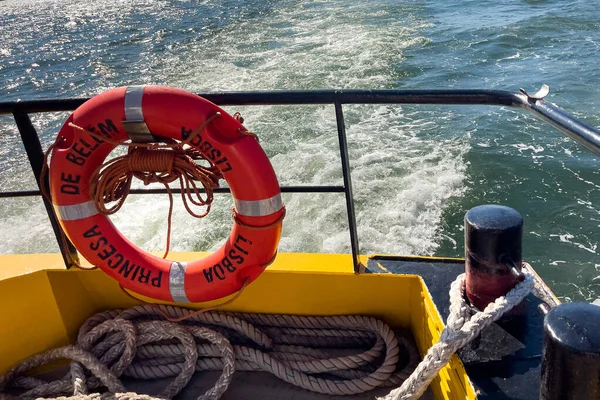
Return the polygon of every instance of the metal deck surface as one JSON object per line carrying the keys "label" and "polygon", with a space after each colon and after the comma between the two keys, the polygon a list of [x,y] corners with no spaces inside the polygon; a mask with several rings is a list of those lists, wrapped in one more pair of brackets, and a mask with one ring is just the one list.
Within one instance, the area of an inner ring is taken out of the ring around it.
{"label": "metal deck surface", "polygon": [[[345,396],[334,396],[315,393],[295,386],[285,382],[270,373],[262,372],[236,372],[231,384],[220,400],[277,400],[281,399],[290,400],[325,400],[333,398],[348,400],[373,400],[380,396],[388,394],[393,388],[380,388],[357,395]],[[213,386],[220,375],[219,371],[196,372],[190,383],[173,400],[195,400]],[[163,379],[152,381],[125,379],[123,381],[127,388],[138,392],[158,395],[171,381],[171,379]],[[420,399],[422,400],[435,400],[429,388]]]}

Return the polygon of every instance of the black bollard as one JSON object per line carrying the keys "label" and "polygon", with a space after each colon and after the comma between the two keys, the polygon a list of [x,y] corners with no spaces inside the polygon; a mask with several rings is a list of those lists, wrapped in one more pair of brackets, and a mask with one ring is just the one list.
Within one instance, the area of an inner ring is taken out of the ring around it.
{"label": "black bollard", "polygon": [[542,370],[540,400],[567,400],[600,399],[600,306],[584,303],[566,303],[557,306],[549,311],[544,320],[544,333],[542,357]]}
{"label": "black bollard", "polygon": [[523,221],[521,215],[514,209],[505,206],[495,205],[482,205],[470,209],[465,216],[465,247],[466,295],[471,303],[481,311],[491,302],[504,295],[525,277],[521,274],[522,251],[522,231]]}

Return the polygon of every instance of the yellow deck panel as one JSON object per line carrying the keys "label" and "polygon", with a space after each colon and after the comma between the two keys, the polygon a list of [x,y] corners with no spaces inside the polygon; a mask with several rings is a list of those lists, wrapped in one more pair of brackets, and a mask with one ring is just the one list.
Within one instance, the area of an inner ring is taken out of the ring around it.
{"label": "yellow deck panel", "polygon": [[[298,257],[296,253],[279,253],[275,261],[267,269],[272,270],[301,271],[307,269],[308,264],[311,271],[320,272],[342,272],[353,273],[352,256],[345,254],[334,254],[302,253],[302,257]],[[0,280],[41,270],[59,270],[66,269],[61,255],[57,253],[43,253],[41,254],[12,254],[0,255]],[[210,254],[205,252],[170,252],[168,258],[172,260],[183,261],[193,261],[204,257]],[[91,267],[90,263],[81,257],[82,266]],[[362,261],[366,264],[367,257],[362,257]],[[154,252],[157,256],[162,257],[162,253]]]}

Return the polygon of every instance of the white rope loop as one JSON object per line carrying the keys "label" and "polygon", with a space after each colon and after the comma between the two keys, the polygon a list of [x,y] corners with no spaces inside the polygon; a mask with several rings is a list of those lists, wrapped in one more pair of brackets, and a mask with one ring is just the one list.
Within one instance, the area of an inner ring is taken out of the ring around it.
{"label": "white rope loop", "polygon": [[[186,316],[190,310],[171,306],[154,306],[143,305],[125,310],[115,310],[99,313],[89,318],[79,330],[77,346],[68,346],[25,360],[0,379],[0,399],[9,387],[26,390],[18,398],[103,399],[134,400],[169,399],[178,394],[188,383],[195,371],[210,370],[221,370],[222,374],[213,387],[198,399],[216,400],[226,391],[236,370],[270,372],[285,381],[314,392],[336,395],[346,395],[364,392],[383,386],[395,386],[401,383],[418,362],[418,353],[412,344],[395,334],[386,324],[374,318],[362,316],[309,317],[216,312],[212,311],[195,315],[181,323],[167,322],[157,308],[171,318]],[[146,379],[175,378],[158,398],[128,392],[118,379],[123,376]],[[57,357],[72,360],[70,371],[61,379],[51,382],[23,376],[24,372]],[[342,357],[331,355],[325,348],[349,348],[348,344],[356,346],[356,354]],[[409,357],[408,366],[397,371],[401,345]],[[100,395],[91,391],[107,386],[110,393]],[[309,342],[314,348],[301,347]]]}
{"label": "white rope loop", "polygon": [[450,312],[447,320],[446,327],[442,333],[438,342],[430,348],[425,356],[408,379],[398,388],[393,390],[386,396],[379,398],[379,400],[410,400],[417,399],[421,396],[438,373],[450,360],[453,354],[480,334],[482,330],[521,302],[532,291],[534,284],[534,276],[526,267],[521,270],[525,275],[525,280],[519,283],[504,296],[498,298],[487,306],[483,311],[479,311],[470,317],[472,309],[468,303],[464,294],[464,288],[465,274],[460,274],[452,284],[450,291]]}
{"label": "white rope loop", "polygon": [[[71,359],[80,363],[96,376],[100,379],[101,383],[114,393],[121,392],[125,392],[124,388],[118,379],[105,365],[100,362],[89,353],[75,346],[67,346],[50,350],[44,353],[32,356],[23,362],[19,364],[6,374],[0,378],[0,392],[6,390],[8,385],[18,376],[27,371],[35,367],[46,364],[61,359]],[[19,396],[21,398],[27,398],[45,396],[44,391],[52,390],[52,382],[42,387],[35,387]],[[62,392],[61,388],[62,384],[60,380],[55,390]]]}

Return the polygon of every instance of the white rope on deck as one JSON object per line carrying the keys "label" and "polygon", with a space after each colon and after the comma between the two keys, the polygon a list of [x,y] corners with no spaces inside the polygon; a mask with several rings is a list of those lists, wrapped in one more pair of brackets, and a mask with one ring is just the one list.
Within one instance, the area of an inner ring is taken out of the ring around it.
{"label": "white rope on deck", "polygon": [[[418,351],[404,338],[395,334],[388,325],[374,318],[361,316],[303,317],[298,316],[216,312],[212,311],[195,315],[181,323],[167,322],[154,307],[143,305],[125,310],[103,312],[90,317],[80,329],[76,346],[67,346],[34,356],[20,363],[0,379],[0,394],[17,389],[19,398],[99,399],[170,399],[181,391],[188,383],[195,371],[216,370],[223,371],[214,387],[202,395],[198,399],[218,399],[227,389],[236,370],[267,371],[285,381],[308,390],[331,395],[347,395],[365,392],[381,386],[396,386],[406,379],[418,361]],[[175,377],[169,386],[157,397],[126,392],[119,377],[150,379]],[[61,379],[50,382],[21,375],[32,368],[62,358],[72,359],[69,372]],[[171,306],[158,306],[172,319],[190,314],[189,310]],[[329,354],[324,348],[357,348],[354,355],[336,357]],[[109,394],[87,393],[107,387]],[[398,367],[401,356],[408,361]]]}
{"label": "white rope on deck", "polygon": [[[176,395],[187,385],[195,371],[223,370],[213,388],[197,398],[216,400],[226,391],[236,370],[270,372],[285,381],[308,390],[329,395],[346,395],[362,393],[379,387],[400,385],[381,400],[406,400],[419,398],[439,371],[456,351],[475,338],[486,327],[523,300],[533,287],[533,275],[527,268],[522,268],[526,278],[506,295],[470,317],[471,309],[464,295],[464,273],[452,284],[450,292],[451,307],[446,327],[437,343],[429,349],[425,357],[415,369],[418,358],[417,350],[405,338],[395,335],[388,325],[372,317],[352,316],[311,317],[220,312],[211,311],[195,315],[179,324],[165,321],[155,308],[159,308],[171,318],[187,316],[190,311],[180,307],[143,305],[127,309],[102,312],[89,318],[80,329],[76,345],[51,350],[24,360],[0,378],[0,399],[11,397],[7,392],[17,390],[19,398],[49,398],[65,400],[92,400],[103,399],[138,400],[169,399]],[[120,376],[146,379],[175,378],[159,396],[152,396],[128,392],[120,381]],[[62,379],[50,382],[22,375],[29,370],[59,359],[71,359],[70,370]],[[323,349],[328,347],[358,348],[359,353],[349,356],[333,357]],[[404,348],[408,363],[398,370],[400,347]],[[100,388],[104,393],[88,393]]]}

